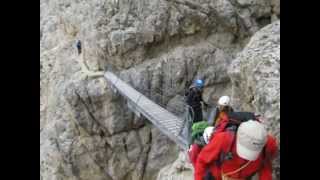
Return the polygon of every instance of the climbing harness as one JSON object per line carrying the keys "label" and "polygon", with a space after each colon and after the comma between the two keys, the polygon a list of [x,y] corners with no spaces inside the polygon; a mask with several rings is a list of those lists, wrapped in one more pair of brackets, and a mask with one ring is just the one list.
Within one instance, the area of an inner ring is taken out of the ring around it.
{"label": "climbing harness", "polygon": [[222,171],[222,180],[244,180],[240,178],[233,178],[229,176],[233,174],[234,174],[240,171],[246,167],[252,162],[250,161],[248,161],[248,162],[239,168],[233,171],[227,173],[223,173]]}

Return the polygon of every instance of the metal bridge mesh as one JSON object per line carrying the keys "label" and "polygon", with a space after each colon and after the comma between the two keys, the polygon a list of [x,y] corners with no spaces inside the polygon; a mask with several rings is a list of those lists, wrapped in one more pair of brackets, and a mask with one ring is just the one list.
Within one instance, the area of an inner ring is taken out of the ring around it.
{"label": "metal bridge mesh", "polygon": [[152,92],[142,94],[125,82],[123,81],[114,74],[110,72],[106,72],[104,76],[111,84],[114,91],[119,93],[127,100],[129,108],[138,116],[142,115],[141,114],[154,124],[157,128],[165,134],[172,140],[178,144],[181,148],[186,149],[189,147],[191,139],[190,135],[191,135],[192,118],[193,114],[192,111],[185,102],[181,102],[183,108],[178,108],[173,112],[169,112],[166,108],[166,102],[162,100],[165,98],[162,94],[157,94],[156,92]]}

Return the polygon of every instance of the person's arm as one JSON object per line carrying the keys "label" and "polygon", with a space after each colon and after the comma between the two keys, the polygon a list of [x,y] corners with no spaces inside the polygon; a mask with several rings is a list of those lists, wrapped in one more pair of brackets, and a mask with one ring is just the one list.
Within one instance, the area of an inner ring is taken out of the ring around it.
{"label": "person's arm", "polygon": [[272,180],[272,165],[270,160],[269,162],[265,162],[262,168],[259,172],[259,180]]}
{"label": "person's arm", "polygon": [[275,157],[276,156],[278,147],[277,146],[276,141],[272,136],[268,136],[268,138],[266,146],[266,151],[264,157],[265,158],[263,162],[264,162],[262,167],[260,171],[259,172],[259,180],[272,180],[272,161]]}
{"label": "person's arm", "polygon": [[195,180],[203,180],[203,178],[205,175],[205,171],[208,164],[218,159],[220,153],[222,148],[222,145],[224,141],[224,137],[225,137],[224,133],[220,133],[222,134],[217,134],[210,142],[210,143],[203,148],[198,156],[196,163],[195,174]]}
{"label": "person's arm", "polygon": [[203,96],[201,91],[200,93],[200,100],[205,106],[209,106],[208,105],[203,99]]}
{"label": "person's arm", "polygon": [[207,107],[210,105],[208,104],[204,101],[202,101],[203,105]]}
{"label": "person's arm", "polygon": [[278,146],[276,140],[273,136],[269,135],[268,136],[268,137],[266,145],[266,152],[268,156],[270,159],[274,159],[276,156],[278,152]]}
{"label": "person's arm", "polygon": [[189,94],[190,90],[188,89],[185,93],[185,97],[187,97]]}
{"label": "person's arm", "polygon": [[194,144],[193,143],[188,151],[188,155],[191,162],[194,168],[195,168],[196,161],[199,154],[201,150],[202,149],[198,146],[200,145]]}

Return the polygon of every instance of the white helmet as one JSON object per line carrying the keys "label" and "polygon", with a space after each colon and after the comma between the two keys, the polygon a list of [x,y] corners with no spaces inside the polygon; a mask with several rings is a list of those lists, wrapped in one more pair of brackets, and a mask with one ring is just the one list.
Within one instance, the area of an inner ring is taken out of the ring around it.
{"label": "white helmet", "polygon": [[214,131],[214,127],[212,126],[207,127],[204,131],[203,136],[206,144],[208,144],[212,134]]}
{"label": "white helmet", "polygon": [[229,106],[230,102],[230,97],[228,96],[223,96],[219,98],[218,103],[219,105],[224,106]]}

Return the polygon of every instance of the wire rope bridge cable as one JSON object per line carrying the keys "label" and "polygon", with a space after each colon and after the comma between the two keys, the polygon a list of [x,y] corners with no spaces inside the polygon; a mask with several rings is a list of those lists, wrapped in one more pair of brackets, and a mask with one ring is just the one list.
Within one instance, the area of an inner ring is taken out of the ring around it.
{"label": "wire rope bridge cable", "polygon": [[130,109],[139,117],[142,115],[147,119],[164,134],[170,139],[175,142],[178,146],[184,150],[187,150],[191,142],[191,130],[193,113],[191,109],[184,103],[184,108],[183,117],[179,117],[159,105],[141,93],[136,90],[130,85],[122,80],[113,73],[109,71],[103,72],[91,72],[86,65],[81,57],[81,68],[84,73],[90,77],[104,76],[104,77],[110,84],[114,92],[119,94],[127,100],[127,104]]}
{"label": "wire rope bridge cable", "polygon": [[141,116],[141,113],[145,117],[163,133],[167,136],[183,149],[187,149],[190,143],[190,136],[189,138],[190,127],[192,119],[188,111],[185,111],[185,118],[180,118],[154,102],[136,90],[128,84],[120,79],[116,75],[111,72],[107,71],[104,75],[108,82],[110,82],[115,92],[120,94],[127,99],[128,107],[133,111],[134,111],[137,116]]}

